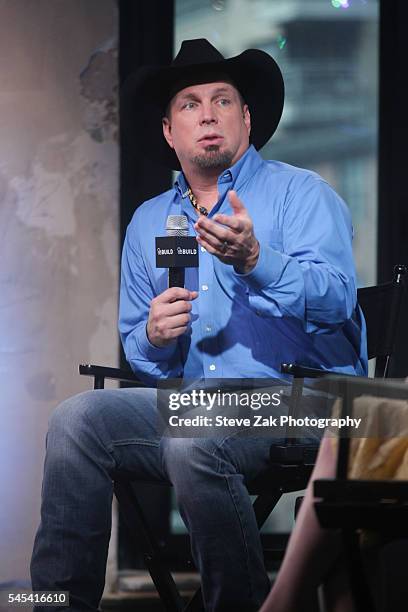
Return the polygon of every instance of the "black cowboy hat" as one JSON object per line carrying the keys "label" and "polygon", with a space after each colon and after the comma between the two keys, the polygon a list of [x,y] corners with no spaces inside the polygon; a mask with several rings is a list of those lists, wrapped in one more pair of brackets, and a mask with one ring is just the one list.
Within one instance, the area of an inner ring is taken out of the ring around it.
{"label": "black cowboy hat", "polygon": [[275,131],[282,115],[284,99],[284,85],[281,72],[277,64],[271,56],[262,50],[249,49],[237,56],[227,59],[205,39],[183,40],[179,53],[169,66],[144,66],[127,78],[121,91],[122,119],[124,123],[124,133],[137,139],[148,155],[154,159],[173,169],[180,169],[180,165],[174,150],[169,147],[163,136],[161,121],[168,103],[177,92],[189,85],[208,82],[228,77],[236,87],[248,105],[251,115],[251,129],[250,142],[259,150],[270,138]]}

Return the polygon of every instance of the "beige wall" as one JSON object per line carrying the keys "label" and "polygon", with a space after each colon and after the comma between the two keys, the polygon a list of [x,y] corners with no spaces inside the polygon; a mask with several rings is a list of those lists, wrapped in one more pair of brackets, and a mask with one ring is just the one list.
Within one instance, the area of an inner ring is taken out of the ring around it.
{"label": "beige wall", "polygon": [[117,16],[115,0],[0,0],[0,399],[1,417],[0,440],[0,582],[28,579],[32,541],[38,524],[44,444],[48,418],[55,405],[66,397],[89,387],[91,380],[78,377],[76,364],[83,362],[117,364],[118,338],[116,328],[118,276],[118,155],[117,132]]}

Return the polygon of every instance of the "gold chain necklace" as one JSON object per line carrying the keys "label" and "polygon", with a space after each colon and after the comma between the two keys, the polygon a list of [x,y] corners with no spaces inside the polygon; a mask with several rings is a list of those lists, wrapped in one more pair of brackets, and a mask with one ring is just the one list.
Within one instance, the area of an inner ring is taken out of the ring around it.
{"label": "gold chain necklace", "polygon": [[207,209],[203,207],[198,205],[196,196],[193,193],[190,187],[188,187],[187,192],[190,202],[192,205],[197,211],[205,216],[208,216],[208,211]]}

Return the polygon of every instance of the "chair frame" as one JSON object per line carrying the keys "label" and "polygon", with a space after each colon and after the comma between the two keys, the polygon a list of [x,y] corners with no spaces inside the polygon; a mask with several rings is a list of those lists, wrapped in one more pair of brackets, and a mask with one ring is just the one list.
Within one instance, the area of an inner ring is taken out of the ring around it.
{"label": "chair frame", "polygon": [[[125,523],[136,546],[142,549],[145,563],[155,585],[161,600],[168,612],[196,612],[203,609],[201,590],[199,588],[186,605],[178,590],[170,571],[163,561],[160,548],[129,482],[122,482],[118,480],[114,482],[114,491]],[[259,475],[248,487],[248,493],[258,496],[252,504],[259,529],[263,525],[284,493],[298,491],[305,488],[312,472],[318,448],[303,447],[288,440],[286,445],[271,448],[271,469],[265,474]],[[104,389],[105,379],[112,379],[139,387],[147,386],[134,374],[126,370],[82,363],[79,367],[79,374],[94,377],[94,389]],[[380,287],[384,290],[392,292],[392,311],[395,315],[395,324],[391,330],[392,350],[395,345],[397,324],[402,294],[402,279],[407,270],[405,266],[400,265],[394,267],[394,277],[392,282],[375,287],[358,289],[358,300],[362,301]],[[284,363],[281,367],[281,372],[295,377],[292,387],[291,403],[295,410],[302,393],[304,378],[315,378],[330,374],[329,372],[296,364]],[[383,376],[387,375],[391,351],[384,355],[371,355],[369,350],[369,357],[380,357]],[[277,558],[277,551],[269,551],[270,556]]]}

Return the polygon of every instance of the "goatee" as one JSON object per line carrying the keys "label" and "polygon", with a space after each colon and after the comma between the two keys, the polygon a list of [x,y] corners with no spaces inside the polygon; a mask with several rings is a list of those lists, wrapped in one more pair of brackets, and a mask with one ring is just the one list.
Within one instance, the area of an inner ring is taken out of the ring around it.
{"label": "goatee", "polygon": [[227,150],[221,151],[219,145],[212,144],[205,147],[205,152],[192,158],[192,162],[202,169],[219,168],[223,169],[228,168],[231,164],[233,157],[232,152]]}

